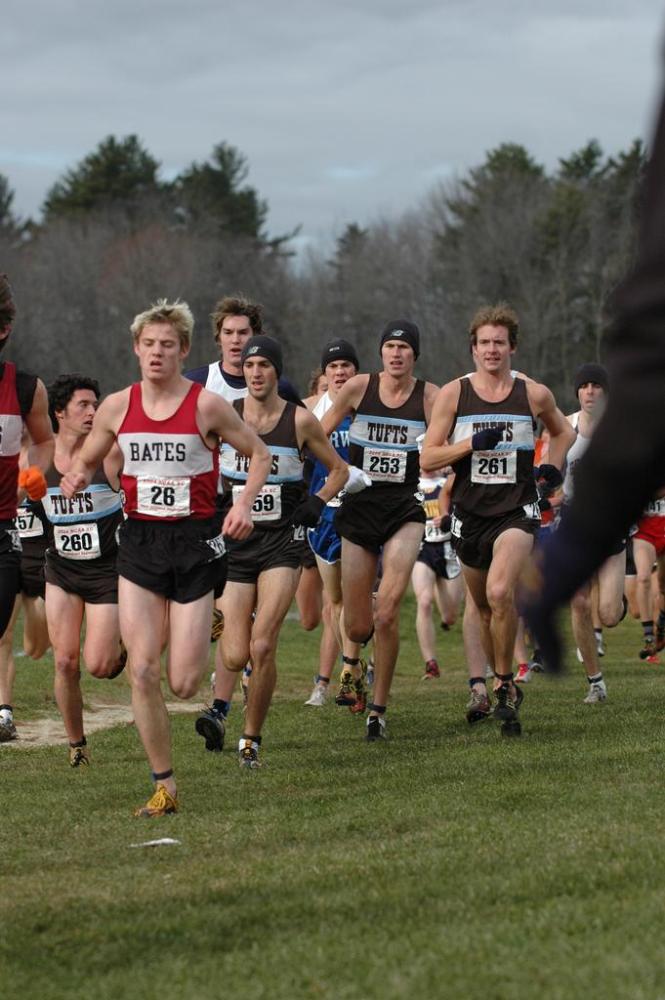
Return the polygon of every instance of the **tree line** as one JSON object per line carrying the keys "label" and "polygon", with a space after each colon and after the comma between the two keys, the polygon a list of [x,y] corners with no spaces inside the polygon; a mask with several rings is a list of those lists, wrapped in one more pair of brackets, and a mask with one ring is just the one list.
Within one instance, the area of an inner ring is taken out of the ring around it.
{"label": "tree line", "polygon": [[20,220],[13,211],[13,193],[8,179],[0,174],[0,269],[10,274],[20,308],[10,356],[48,380],[68,369],[97,374],[106,393],[135,378],[128,328],[132,316],[160,296],[186,298],[198,319],[190,366],[213,360],[216,354],[208,319],[217,298],[237,290],[264,304],[267,329],[283,343],[288,374],[304,392],[324,340],[341,335],[356,342],[364,369],[378,365],[377,338],[388,319],[408,317],[420,325],[423,348],[418,370],[441,383],[469,369],[467,330],[470,315],[480,304],[507,299],[521,315],[521,338],[516,362],[520,369],[551,386],[564,405],[572,403],[571,372],[584,361],[601,359],[611,293],[633,259],[645,149],[639,140],[615,156],[607,156],[594,139],[547,171],[521,145],[506,143],[487,153],[484,162],[453,182],[439,185],[409,211],[362,226],[352,221],[335,241],[333,253],[313,249],[295,266],[289,243],[298,230],[272,238],[266,231],[268,204],[249,183],[247,159],[229,143],[217,143],[205,163],[194,162],[173,180],[162,179],[159,164],[136,136],[107,137],[90,154],[63,174],[46,194],[40,221]]}

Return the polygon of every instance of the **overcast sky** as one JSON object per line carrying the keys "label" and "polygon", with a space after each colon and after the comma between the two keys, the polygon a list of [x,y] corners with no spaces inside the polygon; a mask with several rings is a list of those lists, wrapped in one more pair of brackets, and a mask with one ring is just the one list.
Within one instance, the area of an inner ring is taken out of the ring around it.
{"label": "overcast sky", "polygon": [[302,223],[304,240],[329,239],[350,221],[362,222],[416,205],[435,182],[482,162],[486,151],[504,141],[520,142],[547,167],[595,136],[608,153],[627,147],[635,136],[647,136],[659,83],[665,8],[660,0],[291,0],[21,0],[5,0],[0,35],[0,169],[10,180],[18,213],[36,216],[49,185],[108,135],[137,134],[170,177],[194,160],[205,160],[214,144],[224,139],[242,150],[250,164],[250,181],[270,203],[269,228],[274,236]]}

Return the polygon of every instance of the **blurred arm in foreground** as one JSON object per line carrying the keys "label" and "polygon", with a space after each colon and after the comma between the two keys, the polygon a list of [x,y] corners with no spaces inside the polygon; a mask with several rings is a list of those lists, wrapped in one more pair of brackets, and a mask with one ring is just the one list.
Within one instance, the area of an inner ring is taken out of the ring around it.
{"label": "blurred arm in foreground", "polygon": [[523,605],[529,627],[551,670],[561,669],[561,646],[555,625],[555,613],[599,567],[618,539],[622,538],[663,483],[665,466],[665,98],[660,107],[651,155],[646,172],[636,266],[617,291],[613,303],[614,318],[609,340],[608,362],[611,390],[607,409],[578,468],[573,502],[563,515],[559,528],[543,547]]}

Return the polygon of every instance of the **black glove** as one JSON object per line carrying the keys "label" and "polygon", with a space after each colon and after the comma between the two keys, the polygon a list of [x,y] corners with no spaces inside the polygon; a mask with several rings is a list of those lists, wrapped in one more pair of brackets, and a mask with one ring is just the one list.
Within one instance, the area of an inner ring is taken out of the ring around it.
{"label": "black glove", "polygon": [[556,467],[550,464],[544,464],[535,468],[534,471],[539,499],[548,499],[562,483],[564,478]]}
{"label": "black glove", "polygon": [[320,519],[325,503],[318,495],[310,495],[302,502],[298,506],[294,511],[292,517],[292,522],[294,526],[312,527],[316,527]]}
{"label": "black glove", "polygon": [[449,533],[451,526],[451,514],[447,514],[442,516],[440,526],[440,530],[444,533]]}
{"label": "black glove", "polygon": [[493,450],[502,438],[504,433],[503,428],[488,428],[477,432],[471,437],[471,443],[473,451],[486,451]]}

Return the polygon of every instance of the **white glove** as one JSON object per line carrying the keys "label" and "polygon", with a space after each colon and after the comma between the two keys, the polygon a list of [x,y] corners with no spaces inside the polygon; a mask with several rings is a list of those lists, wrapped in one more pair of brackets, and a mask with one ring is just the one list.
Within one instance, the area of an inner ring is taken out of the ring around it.
{"label": "white glove", "polygon": [[349,475],[344,487],[344,490],[349,494],[357,493],[371,485],[372,481],[368,474],[362,470],[352,465],[349,465]]}

